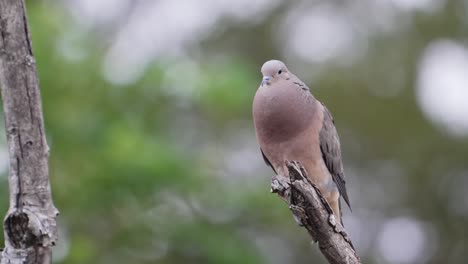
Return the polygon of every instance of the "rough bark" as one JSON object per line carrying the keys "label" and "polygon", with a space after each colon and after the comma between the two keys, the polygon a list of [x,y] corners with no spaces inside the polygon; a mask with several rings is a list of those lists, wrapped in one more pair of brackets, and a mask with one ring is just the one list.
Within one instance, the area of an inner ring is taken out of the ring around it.
{"label": "rough bark", "polygon": [[359,257],[356,253],[349,236],[341,224],[337,222],[332,210],[330,206],[321,194],[317,186],[309,180],[303,167],[297,162],[292,161],[286,164],[289,170],[289,178],[282,176],[274,176],[271,184],[272,192],[277,193],[283,200],[287,202],[293,214],[294,218],[299,225],[305,227],[308,232],[314,241],[318,242],[321,252],[331,264],[352,264],[361,263]]}
{"label": "rough bark", "polygon": [[4,221],[5,247],[1,255],[1,263],[51,263],[51,246],[55,244],[57,238],[56,217],[59,213],[52,201],[50,185],[48,177],[48,162],[49,148],[46,141],[44,126],[40,93],[36,67],[31,45],[24,0],[0,0],[0,83],[5,119],[5,125],[9,151],[9,175],[10,207]]}

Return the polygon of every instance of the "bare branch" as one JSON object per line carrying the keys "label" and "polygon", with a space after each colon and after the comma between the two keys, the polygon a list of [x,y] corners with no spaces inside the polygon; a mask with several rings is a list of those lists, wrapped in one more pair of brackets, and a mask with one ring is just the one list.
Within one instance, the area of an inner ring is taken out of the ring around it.
{"label": "bare branch", "polygon": [[46,141],[42,111],[42,107],[39,86],[35,61],[33,55],[24,2],[23,0],[0,0],[0,81],[10,162],[9,170],[10,207],[4,221],[5,247],[2,253],[1,263],[51,263],[51,246],[55,244],[57,238],[56,217],[58,212],[52,201],[48,172],[48,162],[49,148]]}
{"label": "bare branch", "polygon": [[271,184],[272,192],[277,193],[283,200],[287,202],[293,214],[294,218],[299,225],[305,227],[313,240],[318,242],[321,252],[331,264],[354,264],[361,263],[359,256],[357,255],[349,237],[342,225],[336,221],[333,211],[327,201],[325,200],[317,186],[309,180],[303,167],[297,162],[293,161],[286,164],[289,171],[289,178],[282,176],[274,176]]}

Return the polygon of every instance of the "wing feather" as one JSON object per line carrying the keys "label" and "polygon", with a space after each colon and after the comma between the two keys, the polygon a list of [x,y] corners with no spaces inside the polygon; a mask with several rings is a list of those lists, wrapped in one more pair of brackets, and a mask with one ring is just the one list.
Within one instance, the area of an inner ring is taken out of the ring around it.
{"label": "wing feather", "polygon": [[346,189],[345,183],[345,176],[343,168],[339,138],[336,130],[333,118],[331,114],[326,107],[322,103],[323,107],[324,115],[322,128],[319,135],[320,139],[320,147],[323,159],[338,189],[340,194],[350,209],[351,207]]}

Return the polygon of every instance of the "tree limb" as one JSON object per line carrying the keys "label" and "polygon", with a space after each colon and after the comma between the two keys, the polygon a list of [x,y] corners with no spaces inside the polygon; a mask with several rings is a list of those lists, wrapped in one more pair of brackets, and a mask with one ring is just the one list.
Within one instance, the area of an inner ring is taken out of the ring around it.
{"label": "tree limb", "polygon": [[320,192],[317,186],[310,181],[304,169],[299,163],[294,161],[290,162],[286,162],[289,172],[289,178],[282,176],[274,176],[271,184],[272,192],[277,193],[283,200],[287,202],[293,214],[294,218],[299,225],[305,227],[313,240],[318,242],[321,252],[331,264],[354,264],[361,263],[360,259],[356,252],[348,235],[340,223],[337,222],[332,209]]}
{"label": "tree limb", "polygon": [[37,72],[31,44],[24,1],[20,0],[0,0],[0,82],[9,152],[9,175],[10,207],[4,221],[5,247],[1,256],[1,263],[32,263],[51,263],[51,248],[56,242],[57,237],[56,218],[58,211],[53,204],[49,180],[48,164],[49,148],[47,144],[45,135],[41,101]]}

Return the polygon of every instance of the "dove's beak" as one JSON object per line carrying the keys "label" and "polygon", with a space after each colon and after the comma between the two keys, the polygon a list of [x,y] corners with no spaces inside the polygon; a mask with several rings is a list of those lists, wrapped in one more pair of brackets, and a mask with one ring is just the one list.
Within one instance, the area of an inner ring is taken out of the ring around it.
{"label": "dove's beak", "polygon": [[262,80],[261,86],[265,85],[266,84],[270,84],[271,77],[269,76],[264,76]]}

